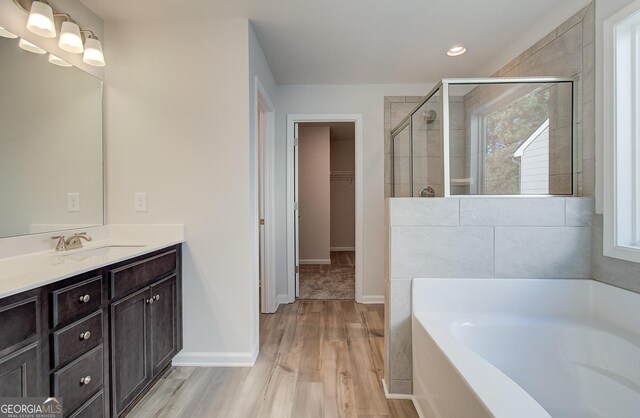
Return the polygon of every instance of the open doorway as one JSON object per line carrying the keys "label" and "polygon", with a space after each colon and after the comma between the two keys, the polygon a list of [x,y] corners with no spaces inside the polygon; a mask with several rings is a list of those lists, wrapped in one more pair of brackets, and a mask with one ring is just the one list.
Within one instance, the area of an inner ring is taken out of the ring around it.
{"label": "open doorway", "polygon": [[362,115],[287,115],[288,147],[287,193],[289,210],[287,216],[288,292],[290,303],[297,299],[340,299],[362,301],[362,260],[360,255],[362,241]]}
{"label": "open doorway", "polygon": [[309,122],[298,124],[298,193],[299,211],[298,215],[299,239],[299,298],[327,300],[334,299],[355,300],[355,122]]}

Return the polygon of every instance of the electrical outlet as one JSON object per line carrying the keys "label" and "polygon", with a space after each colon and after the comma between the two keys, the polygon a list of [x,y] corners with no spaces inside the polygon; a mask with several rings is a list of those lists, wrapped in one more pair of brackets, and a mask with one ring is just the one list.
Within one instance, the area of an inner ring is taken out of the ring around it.
{"label": "electrical outlet", "polygon": [[135,198],[134,205],[135,211],[140,212],[146,212],[147,210],[147,193],[135,193]]}
{"label": "electrical outlet", "polygon": [[67,210],[70,212],[79,212],[80,210],[80,193],[75,192],[73,193],[68,193],[67,196]]}

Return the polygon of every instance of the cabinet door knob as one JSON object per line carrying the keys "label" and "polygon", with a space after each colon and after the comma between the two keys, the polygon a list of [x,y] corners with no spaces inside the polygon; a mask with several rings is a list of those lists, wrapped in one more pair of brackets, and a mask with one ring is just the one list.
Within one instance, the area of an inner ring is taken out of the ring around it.
{"label": "cabinet door knob", "polygon": [[152,304],[154,300],[153,296],[152,298],[146,300],[147,305],[148,304]]}
{"label": "cabinet door knob", "polygon": [[81,384],[88,385],[91,381],[91,376],[87,376],[82,378],[81,377],[80,382]]}
{"label": "cabinet door knob", "polygon": [[155,296],[155,300],[158,301],[160,299],[160,295],[159,294]]}
{"label": "cabinet door knob", "polygon": [[89,339],[91,335],[90,331],[86,331],[86,332],[80,334],[80,339],[83,340],[87,340]]}
{"label": "cabinet door knob", "polygon": [[90,299],[90,295],[86,294],[82,296],[80,296],[79,301],[81,303],[87,303]]}

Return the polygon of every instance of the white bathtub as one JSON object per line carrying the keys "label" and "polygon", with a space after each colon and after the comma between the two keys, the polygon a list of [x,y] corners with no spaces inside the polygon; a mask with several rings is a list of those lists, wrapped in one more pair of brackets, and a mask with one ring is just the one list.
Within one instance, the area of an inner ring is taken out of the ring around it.
{"label": "white bathtub", "polygon": [[415,403],[421,417],[458,418],[492,417],[503,418],[590,418],[595,417],[640,418],[640,295],[591,280],[533,279],[415,279],[412,290],[413,384]]}

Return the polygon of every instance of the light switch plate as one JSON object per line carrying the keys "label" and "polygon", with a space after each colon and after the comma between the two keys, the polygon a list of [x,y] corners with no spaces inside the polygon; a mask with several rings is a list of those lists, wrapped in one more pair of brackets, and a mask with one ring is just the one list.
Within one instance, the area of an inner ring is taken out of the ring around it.
{"label": "light switch plate", "polygon": [[147,210],[147,193],[137,192],[135,195],[134,207],[136,212],[146,212]]}
{"label": "light switch plate", "polygon": [[80,210],[80,193],[75,192],[71,193],[71,192],[67,194],[67,210],[70,212],[79,212]]}

